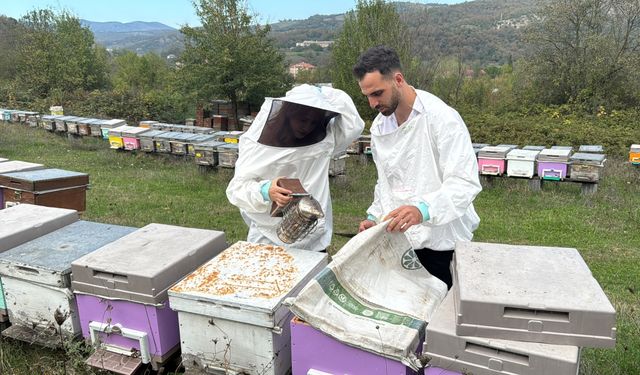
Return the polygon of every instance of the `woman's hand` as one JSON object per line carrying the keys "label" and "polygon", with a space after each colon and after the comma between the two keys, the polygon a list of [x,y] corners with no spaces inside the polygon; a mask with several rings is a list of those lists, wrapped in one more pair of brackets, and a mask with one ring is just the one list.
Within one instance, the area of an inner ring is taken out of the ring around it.
{"label": "woman's hand", "polygon": [[271,181],[271,185],[268,192],[270,197],[271,201],[276,203],[280,207],[282,207],[289,203],[292,199],[290,195],[293,192],[289,190],[282,187],[278,186],[278,181],[284,177],[279,177]]}

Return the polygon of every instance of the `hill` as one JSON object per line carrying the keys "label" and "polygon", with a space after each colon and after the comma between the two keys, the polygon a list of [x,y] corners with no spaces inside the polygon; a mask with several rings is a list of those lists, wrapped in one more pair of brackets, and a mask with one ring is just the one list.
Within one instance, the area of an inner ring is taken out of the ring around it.
{"label": "hill", "polygon": [[[505,63],[522,56],[526,51],[526,44],[522,42],[524,30],[535,16],[536,0],[475,0],[453,5],[394,2],[400,16],[407,25],[418,56],[428,60],[435,55],[452,56],[461,56],[466,63],[481,66]],[[94,32],[96,42],[111,50],[131,50],[141,54],[151,52],[163,55],[180,53],[183,47],[183,38],[179,30],[157,22],[96,22],[81,20],[82,24]],[[315,15],[303,20],[284,20],[271,24],[271,35],[280,49],[286,53],[289,62],[305,61],[322,66],[329,63],[329,51],[315,46],[302,48],[295,45],[306,40],[335,40],[344,23],[346,14],[326,15]]]}
{"label": "hill", "polygon": [[126,23],[116,22],[96,22],[85,20],[81,20],[82,24],[90,29],[94,34],[96,42],[109,50],[130,50],[140,54],[149,52],[153,52],[164,55],[181,51],[182,45],[182,34],[176,29],[158,22],[144,22],[138,21]]}

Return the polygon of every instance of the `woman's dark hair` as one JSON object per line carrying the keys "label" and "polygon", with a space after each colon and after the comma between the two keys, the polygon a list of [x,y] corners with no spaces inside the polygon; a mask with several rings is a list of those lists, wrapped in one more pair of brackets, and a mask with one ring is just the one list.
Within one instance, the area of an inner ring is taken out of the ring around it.
{"label": "woman's dark hair", "polygon": [[401,64],[398,55],[394,49],[381,45],[372,47],[362,53],[353,68],[353,72],[357,79],[361,80],[365,74],[373,72],[377,70],[383,75],[387,75],[395,71],[401,71]]}

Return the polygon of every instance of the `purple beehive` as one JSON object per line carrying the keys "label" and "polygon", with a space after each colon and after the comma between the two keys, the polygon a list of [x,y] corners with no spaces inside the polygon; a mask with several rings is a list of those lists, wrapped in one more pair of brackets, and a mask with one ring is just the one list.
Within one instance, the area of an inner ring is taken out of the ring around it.
{"label": "purple beehive", "polygon": [[538,165],[537,169],[538,175],[541,179],[559,181],[565,179],[567,175],[568,168],[571,151],[570,149],[553,148],[551,149],[546,149],[541,151],[538,156]]}
{"label": "purple beehive", "polygon": [[378,374],[401,375],[414,375],[419,374],[434,375],[438,374],[447,375],[460,374],[435,367],[429,368],[424,371],[415,372],[410,368],[399,362],[345,344],[329,336],[294,317],[291,321],[291,339],[292,375],[321,374],[340,374],[361,375]]}
{"label": "purple beehive", "polygon": [[224,232],[156,224],[150,224],[73,262],[72,267],[74,278],[72,285],[77,299],[80,322],[83,336],[97,346],[97,352],[86,361],[93,366],[121,373],[134,371],[141,363],[150,363],[155,370],[179,349],[179,331],[177,314],[168,307],[167,289],[205,262],[214,257],[227,247]]}

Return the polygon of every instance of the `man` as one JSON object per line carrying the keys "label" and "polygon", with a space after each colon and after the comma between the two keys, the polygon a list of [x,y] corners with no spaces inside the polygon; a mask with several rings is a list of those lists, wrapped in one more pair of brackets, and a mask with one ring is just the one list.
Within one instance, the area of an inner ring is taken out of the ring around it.
{"label": "man", "polygon": [[[303,85],[294,88],[281,98],[267,98],[256,118],[247,132],[240,137],[239,148],[239,157],[236,163],[234,176],[227,188],[226,193],[230,203],[238,207],[245,222],[249,226],[248,241],[253,242],[286,246],[315,251],[323,251],[330,245],[332,234],[332,212],[328,173],[331,158],[341,154],[362,132],[364,125],[351,98],[343,91],[327,87]],[[292,191],[278,185],[278,180],[282,177],[299,179],[304,189],[320,203],[324,213],[324,218],[319,219],[314,231],[292,245],[281,242],[277,234],[277,228],[283,218],[270,216],[272,203],[282,207],[290,201]]]}
{"label": "man", "polygon": [[388,230],[405,234],[422,265],[433,275],[444,281],[450,289],[452,285],[450,266],[456,241],[470,241],[480,221],[471,203],[481,190],[478,176],[477,163],[468,131],[462,119],[455,110],[430,93],[415,89],[405,81],[398,55],[393,49],[383,46],[377,46],[363,52],[353,70],[362,92],[368,98],[370,106],[380,112],[371,125],[371,141],[372,151],[378,174],[373,203],[367,210],[368,218],[360,223],[359,231],[365,230],[384,220],[390,220]]}

